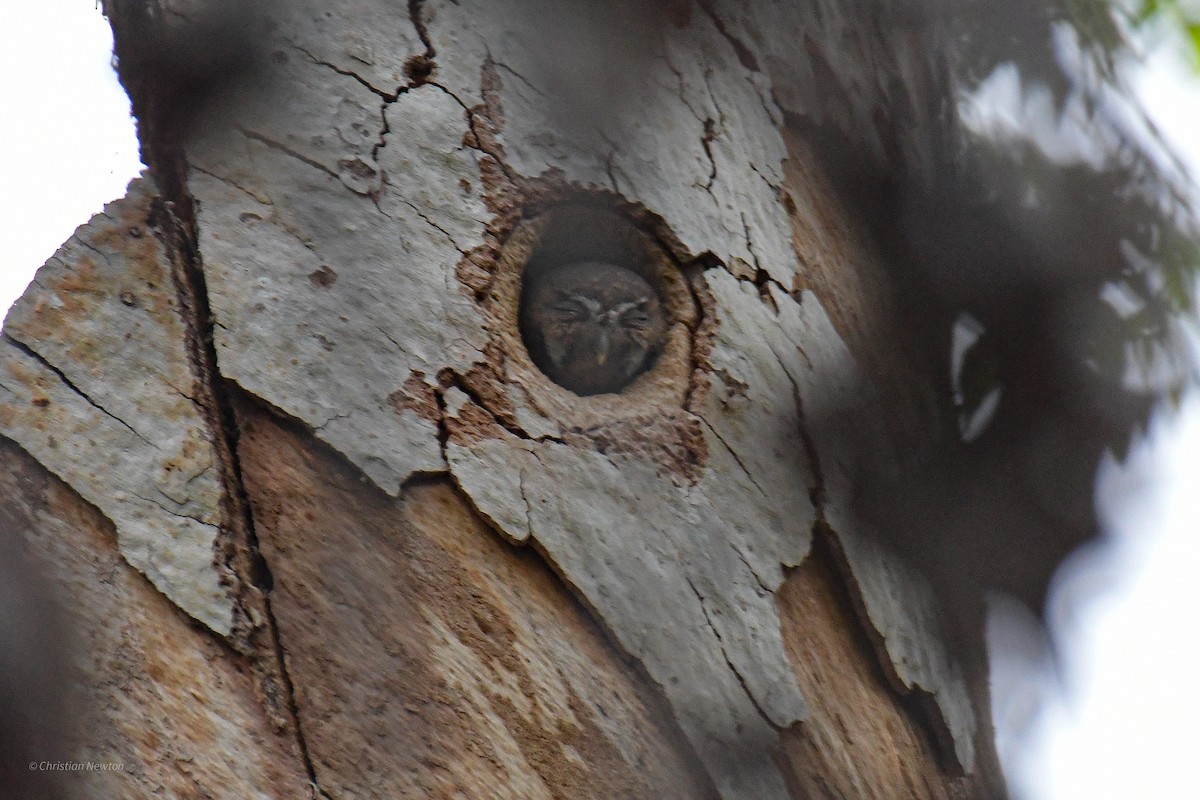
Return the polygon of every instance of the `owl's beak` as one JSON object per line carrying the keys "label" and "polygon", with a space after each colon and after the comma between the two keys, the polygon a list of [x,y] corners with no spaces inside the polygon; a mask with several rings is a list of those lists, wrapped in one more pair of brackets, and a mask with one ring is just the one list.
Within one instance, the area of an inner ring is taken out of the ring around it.
{"label": "owl's beak", "polygon": [[609,340],[609,331],[606,325],[601,330],[599,338],[596,356],[596,362],[598,366],[603,366],[608,356]]}

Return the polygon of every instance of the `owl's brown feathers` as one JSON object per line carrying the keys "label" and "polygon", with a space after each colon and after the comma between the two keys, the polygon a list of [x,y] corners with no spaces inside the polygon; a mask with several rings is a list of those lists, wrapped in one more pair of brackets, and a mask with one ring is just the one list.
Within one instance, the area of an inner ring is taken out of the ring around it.
{"label": "owl's brown feathers", "polygon": [[523,337],[535,364],[556,383],[582,396],[619,391],[653,362],[663,345],[667,326],[660,299],[649,283],[632,269],[601,262],[579,262],[552,269],[534,278],[523,290],[521,325]]}

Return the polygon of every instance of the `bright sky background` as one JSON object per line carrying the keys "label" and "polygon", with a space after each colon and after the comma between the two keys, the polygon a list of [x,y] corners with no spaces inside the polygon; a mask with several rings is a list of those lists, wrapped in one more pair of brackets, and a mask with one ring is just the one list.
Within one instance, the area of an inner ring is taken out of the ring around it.
{"label": "bright sky background", "polygon": [[85,223],[104,203],[123,195],[127,184],[140,168],[135,132],[129,118],[129,102],[111,67],[111,32],[93,0],[33,0],[11,7],[0,30],[0,74],[5,122],[0,127],[0,213],[0,314],[21,294],[34,272],[80,224]]}
{"label": "bright sky background", "polygon": [[[1053,609],[1055,636],[1062,648],[1065,693],[1048,692],[1045,679],[1054,674],[1044,653],[1040,661],[998,664],[996,712],[1001,748],[1016,791],[1026,800],[1194,800],[1200,793],[1195,761],[1200,757],[1200,646],[1197,640],[1200,596],[1200,396],[1192,396],[1178,416],[1158,420],[1149,439],[1124,466],[1105,468],[1096,493],[1108,524],[1107,544],[1078,555],[1063,583],[1110,581],[1113,585],[1098,601],[1079,609],[1062,600]],[[0,129],[0,265],[0,311],[5,311],[56,247],[105,203],[122,195],[128,181],[140,168],[128,102],[110,67],[111,35],[93,0],[37,0],[18,5],[0,28],[0,67],[6,122]],[[1200,81],[1166,50],[1154,53],[1137,84],[1144,104],[1195,174],[1200,176]],[[1042,697],[1045,708],[1026,739],[1018,741],[1007,723],[1020,718],[1030,695],[1027,689]],[[997,619],[1020,619],[1026,612],[998,603]],[[1037,632],[1016,627],[1008,634],[1037,640]],[[1037,687],[1027,683],[1030,672],[1043,676]]]}
{"label": "bright sky background", "polygon": [[[1198,800],[1200,784],[1195,765],[1200,749],[1200,641],[1195,634],[1200,616],[1200,391],[1192,390],[1177,413],[1159,413],[1148,436],[1124,464],[1106,463],[1097,478],[1096,499],[1105,527],[1103,540],[1071,557],[1057,575],[1047,610],[1056,658],[1027,610],[1002,600],[994,605],[989,640],[1018,645],[993,658],[993,705],[1001,757],[1017,800],[1121,800],[1128,798],[1163,800]],[[1145,62],[1131,75],[1140,102],[1192,176],[1200,177],[1200,76],[1173,42],[1160,40],[1145,49]],[[1032,708],[1041,708],[1029,723]]]}

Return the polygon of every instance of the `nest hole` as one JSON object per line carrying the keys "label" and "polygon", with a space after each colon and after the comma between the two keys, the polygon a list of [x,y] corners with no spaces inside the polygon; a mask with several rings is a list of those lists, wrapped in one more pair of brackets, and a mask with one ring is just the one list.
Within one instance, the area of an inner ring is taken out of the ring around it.
{"label": "nest hole", "polygon": [[669,349],[672,327],[681,320],[678,296],[683,277],[662,248],[627,219],[611,210],[580,205],[564,205],[540,214],[517,244],[523,251],[520,268],[519,321],[520,338],[533,365],[551,382],[581,397],[620,393],[654,370]]}
{"label": "nest hole", "polygon": [[[669,230],[651,227],[650,216],[604,197],[586,196],[543,206],[516,224],[500,247],[483,304],[493,338],[489,350],[493,373],[498,378],[493,413],[540,435],[558,436],[625,425],[645,429],[651,420],[675,419],[688,405],[694,379],[693,341],[701,317],[692,284],[660,241],[672,241]],[[574,350],[567,327],[580,321],[570,317],[607,314],[609,341],[600,342],[600,329],[585,335],[581,349]],[[639,351],[612,339],[619,329],[643,336]],[[546,337],[552,323],[560,326],[553,354]],[[615,357],[624,369],[607,370]],[[556,303],[561,305],[554,320],[548,316]],[[601,355],[600,345],[610,348]]]}

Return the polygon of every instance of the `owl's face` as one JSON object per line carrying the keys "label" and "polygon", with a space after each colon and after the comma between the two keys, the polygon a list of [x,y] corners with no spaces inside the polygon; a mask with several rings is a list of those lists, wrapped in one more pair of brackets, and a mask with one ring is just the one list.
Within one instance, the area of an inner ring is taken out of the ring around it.
{"label": "owl's face", "polygon": [[522,294],[522,332],[534,362],[550,379],[581,396],[619,391],[651,363],[661,349],[666,331],[666,322],[658,295],[644,278],[627,268],[600,262],[577,262],[541,274]]}

